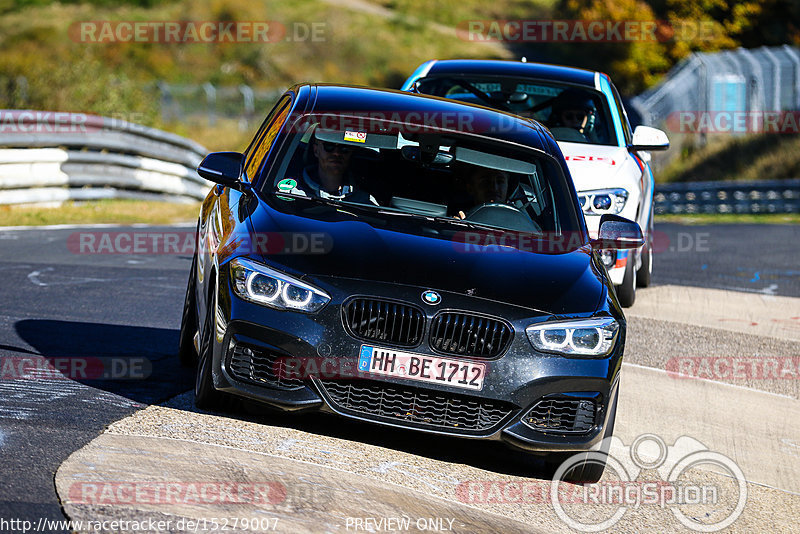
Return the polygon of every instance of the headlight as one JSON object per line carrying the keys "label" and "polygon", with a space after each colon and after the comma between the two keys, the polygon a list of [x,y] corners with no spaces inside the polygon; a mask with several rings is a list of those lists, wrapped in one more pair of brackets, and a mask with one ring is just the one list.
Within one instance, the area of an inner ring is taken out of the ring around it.
{"label": "headlight", "polygon": [[243,299],[260,304],[282,310],[291,310],[311,313],[319,310],[330,301],[330,297],[323,291],[297,279],[258,263],[242,258],[237,258],[230,262],[231,279],[234,292]]}
{"label": "headlight", "polygon": [[624,208],[629,195],[627,190],[619,188],[617,189],[608,189],[592,191],[585,191],[578,194],[584,214],[604,214],[608,213],[617,214],[621,213]]}
{"label": "headlight", "polygon": [[526,332],[533,347],[540,351],[565,355],[586,356],[606,356],[612,349],[618,333],[619,326],[615,319],[609,317],[550,322],[528,326]]}
{"label": "headlight", "polygon": [[610,269],[614,267],[616,262],[616,250],[601,250],[600,254],[602,262],[607,269]]}

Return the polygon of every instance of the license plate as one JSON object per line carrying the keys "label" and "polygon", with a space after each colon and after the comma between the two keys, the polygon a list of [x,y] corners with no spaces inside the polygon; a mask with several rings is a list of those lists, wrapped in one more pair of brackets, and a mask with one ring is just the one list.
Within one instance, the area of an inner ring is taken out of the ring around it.
{"label": "license plate", "polygon": [[485,364],[405,352],[362,344],[359,358],[358,371],[379,375],[447,385],[474,390],[482,390],[486,369]]}

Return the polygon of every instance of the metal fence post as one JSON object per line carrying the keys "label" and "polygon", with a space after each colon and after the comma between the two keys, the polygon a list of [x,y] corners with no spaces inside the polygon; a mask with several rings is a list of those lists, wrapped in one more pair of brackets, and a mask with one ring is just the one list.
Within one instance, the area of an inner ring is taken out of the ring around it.
{"label": "metal fence post", "polygon": [[795,66],[794,71],[794,90],[793,109],[800,109],[800,52],[799,50],[788,45],[783,45],[783,49]]}
{"label": "metal fence post", "polygon": [[245,131],[248,127],[253,118],[255,113],[254,98],[254,91],[250,86],[243,84],[238,87],[243,97],[244,111],[244,117],[239,122],[239,127],[240,131]]}
{"label": "metal fence post", "polygon": [[216,88],[209,82],[205,82],[202,86],[206,96],[208,113],[208,121],[209,125],[214,126],[216,123]]}

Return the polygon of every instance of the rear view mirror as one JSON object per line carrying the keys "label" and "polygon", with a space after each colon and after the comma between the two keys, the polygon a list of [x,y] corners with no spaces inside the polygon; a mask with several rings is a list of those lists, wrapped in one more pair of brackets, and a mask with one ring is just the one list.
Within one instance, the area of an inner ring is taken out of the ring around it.
{"label": "rear view mirror", "polygon": [[670,143],[666,133],[658,129],[646,126],[637,126],[634,131],[632,140],[632,144],[628,146],[629,151],[654,151],[667,150]]}
{"label": "rear view mirror", "polygon": [[202,177],[206,179],[222,185],[238,189],[243,168],[243,154],[236,152],[215,152],[207,155],[200,164],[197,169],[198,174]]}
{"label": "rear view mirror", "polygon": [[404,159],[408,161],[419,162],[435,167],[447,167],[452,161],[454,159],[452,154],[444,151],[439,151],[435,153],[423,152],[418,146],[406,145],[401,148],[401,154]]}
{"label": "rear view mirror", "polygon": [[612,249],[620,250],[625,249],[635,249],[644,245],[644,239],[641,229],[637,223],[628,219],[612,214],[606,214],[601,217],[598,236],[597,239],[592,240],[591,244],[594,249],[603,249],[607,250]]}

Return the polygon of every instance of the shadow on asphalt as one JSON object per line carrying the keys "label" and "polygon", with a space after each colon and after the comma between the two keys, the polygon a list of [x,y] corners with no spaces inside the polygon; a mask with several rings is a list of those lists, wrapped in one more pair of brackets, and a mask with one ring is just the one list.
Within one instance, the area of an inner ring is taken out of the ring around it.
{"label": "shadow on asphalt", "polygon": [[[51,320],[31,320],[16,321],[14,327],[19,337],[35,349],[26,353],[41,356],[47,360],[47,368],[41,368],[41,357],[38,364],[26,363],[24,368],[18,368],[27,373],[38,372],[48,376],[63,376],[86,385],[122,396],[140,403],[157,404],[188,390],[194,386],[193,371],[180,367],[177,356],[179,330],[145,327]],[[17,358],[21,362],[30,355]]]}
{"label": "shadow on asphalt", "polygon": [[[20,320],[15,325],[16,333],[36,350],[27,352],[44,358],[70,379],[145,404],[160,404],[194,388],[194,370],[181,367],[177,355],[179,330],[144,327],[51,320]],[[550,478],[545,463],[534,456],[510,449],[499,442],[441,436],[359,422],[324,413],[284,413],[247,401],[235,402],[231,411],[219,412],[225,417],[297,430],[344,440],[356,441],[445,462],[463,464],[493,472],[526,477]],[[168,404],[181,410],[199,412],[194,406],[192,397],[191,402]]]}

